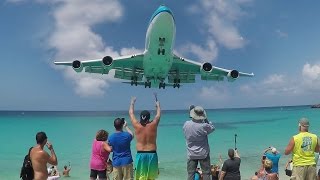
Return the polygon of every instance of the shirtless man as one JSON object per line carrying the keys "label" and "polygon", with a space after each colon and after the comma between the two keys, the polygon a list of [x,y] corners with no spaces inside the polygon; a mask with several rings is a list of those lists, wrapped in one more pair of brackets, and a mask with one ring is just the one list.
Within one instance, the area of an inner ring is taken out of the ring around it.
{"label": "shirtless man", "polygon": [[160,108],[160,104],[156,96],[156,115],[153,121],[150,121],[150,112],[145,110],[140,113],[140,121],[137,121],[134,114],[134,105],[137,97],[132,97],[129,110],[129,115],[133,126],[135,130],[136,138],[136,147],[137,151],[135,165],[135,179],[147,179],[149,180],[158,178],[158,159],[156,150],[157,148],[156,143],[157,133],[157,129],[160,119],[161,112]]}
{"label": "shirtless man", "polygon": [[[47,142],[47,137],[45,133],[43,132],[38,132],[36,136],[36,139],[37,145],[33,147],[30,153],[30,157],[34,171],[34,180],[47,180],[48,177],[47,164],[48,163],[52,165],[57,165],[58,162],[53,147],[51,143]],[[50,151],[51,153],[51,157],[44,149],[45,144]]]}
{"label": "shirtless man", "polygon": [[69,164],[69,169],[66,164],[64,167],[63,173],[64,177],[70,177],[69,172],[70,174],[71,168],[70,161]]}

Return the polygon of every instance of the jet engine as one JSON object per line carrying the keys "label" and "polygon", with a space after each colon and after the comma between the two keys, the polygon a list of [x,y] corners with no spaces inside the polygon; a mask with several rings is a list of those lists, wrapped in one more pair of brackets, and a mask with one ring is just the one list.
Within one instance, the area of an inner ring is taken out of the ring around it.
{"label": "jet engine", "polygon": [[227,75],[228,81],[232,81],[236,80],[239,76],[239,72],[236,70],[231,70]]}
{"label": "jet engine", "polygon": [[83,68],[83,66],[81,62],[82,61],[76,60],[72,62],[72,66],[75,71],[78,72],[82,72]]}
{"label": "jet engine", "polygon": [[113,62],[113,58],[110,56],[105,56],[102,60],[103,65],[106,66],[111,66]]}
{"label": "jet engine", "polygon": [[210,72],[212,69],[212,65],[209,63],[207,62],[202,65],[202,70],[206,72]]}

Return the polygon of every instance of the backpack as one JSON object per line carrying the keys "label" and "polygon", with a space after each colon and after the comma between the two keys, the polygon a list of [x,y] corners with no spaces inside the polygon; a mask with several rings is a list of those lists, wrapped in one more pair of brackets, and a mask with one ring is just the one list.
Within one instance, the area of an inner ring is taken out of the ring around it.
{"label": "backpack", "polygon": [[30,157],[30,151],[32,150],[32,146],[29,150],[29,153],[25,156],[21,170],[20,174],[20,178],[23,180],[33,180],[34,178],[34,173]]}

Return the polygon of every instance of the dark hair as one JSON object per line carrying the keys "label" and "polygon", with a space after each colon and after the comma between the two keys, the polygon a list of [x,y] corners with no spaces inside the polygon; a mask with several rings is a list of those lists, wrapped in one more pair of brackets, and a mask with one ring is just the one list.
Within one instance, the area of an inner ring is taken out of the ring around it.
{"label": "dark hair", "polygon": [[65,164],[64,169],[67,170],[67,166]]}
{"label": "dark hair", "polygon": [[116,118],[114,121],[114,125],[115,129],[119,131],[120,130],[121,130],[123,126],[125,121],[124,122],[124,118]]}
{"label": "dark hair", "polygon": [[150,112],[146,110],[143,110],[140,114],[140,123],[143,125],[145,125],[149,122],[150,118]]}
{"label": "dark hair", "polygon": [[108,138],[108,132],[102,129],[103,130],[99,130],[96,134],[96,140],[99,141],[106,141]]}
{"label": "dark hair", "polygon": [[44,140],[47,140],[47,137],[45,132],[38,132],[36,135],[36,140],[37,144],[42,144],[46,141]]}
{"label": "dark hair", "polygon": [[234,159],[234,149],[229,149],[228,152],[228,156],[231,158],[229,159]]}
{"label": "dark hair", "polygon": [[255,172],[255,175],[258,175],[258,172]]}

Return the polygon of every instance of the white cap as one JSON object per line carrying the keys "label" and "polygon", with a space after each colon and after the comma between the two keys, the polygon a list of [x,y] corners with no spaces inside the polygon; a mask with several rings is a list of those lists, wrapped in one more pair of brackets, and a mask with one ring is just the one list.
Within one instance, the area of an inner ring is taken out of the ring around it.
{"label": "white cap", "polygon": [[272,147],[274,148],[271,149],[272,153],[276,153],[277,152],[276,148]]}

